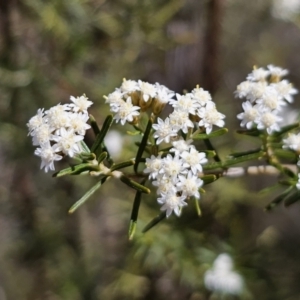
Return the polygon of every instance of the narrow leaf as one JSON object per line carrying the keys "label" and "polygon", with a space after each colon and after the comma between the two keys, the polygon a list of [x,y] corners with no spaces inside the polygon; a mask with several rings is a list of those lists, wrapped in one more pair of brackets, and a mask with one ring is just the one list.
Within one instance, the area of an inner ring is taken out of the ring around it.
{"label": "narrow leaf", "polygon": [[201,177],[201,181],[202,179],[204,183],[204,185],[209,184],[217,180],[218,178],[216,175],[212,174],[207,174],[209,175],[205,175]]}
{"label": "narrow leaf", "polygon": [[89,117],[91,126],[93,131],[96,137],[100,132],[100,130],[98,125],[94,117],[92,117],[94,116],[90,114]]}
{"label": "narrow leaf", "polygon": [[261,133],[261,131],[257,129],[244,130],[240,129],[240,130],[235,131],[239,134],[251,136],[259,136]]}
{"label": "narrow leaf", "polygon": [[275,132],[271,135],[277,137],[278,137],[288,132],[300,127],[300,123],[298,121],[297,123],[291,124],[286,126],[282,128],[281,129],[279,132]]}
{"label": "narrow leaf", "polygon": [[142,134],[141,133],[140,131],[133,131],[135,132],[131,131],[127,131],[126,133],[129,135],[134,136]]}
{"label": "narrow leaf", "polygon": [[261,158],[265,155],[265,152],[261,151],[259,152],[243,156],[237,158],[229,159],[226,161],[222,163],[223,162],[217,162],[204,165],[203,168],[205,170],[209,170],[219,168],[227,168],[225,167],[248,161]]}
{"label": "narrow leaf", "polygon": [[[129,240],[132,240],[134,236],[135,231],[137,222],[139,209],[141,201],[142,193],[143,192],[137,191],[135,197],[131,214],[129,230],[128,234],[129,238]],[[146,179],[145,179],[140,183],[143,184],[146,182]]]}
{"label": "narrow leaf", "polygon": [[80,199],[69,209],[69,213],[71,214],[76,210],[89,199],[89,197],[93,195],[100,187],[102,183],[102,180],[95,184],[81,199]]}
{"label": "narrow leaf", "polygon": [[84,141],[80,141],[81,146],[84,151],[84,152],[89,153],[90,153],[90,149],[89,148]]}
{"label": "narrow leaf", "polygon": [[202,213],[201,212],[199,201],[199,199],[195,198],[194,201],[195,201],[195,205],[196,211],[198,216],[201,216]]}
{"label": "narrow leaf", "polygon": [[121,175],[119,179],[124,183],[130,187],[134,189],[143,193],[150,194],[151,190],[146,187],[133,180],[130,179],[124,175]]}
{"label": "narrow leaf", "polygon": [[207,134],[198,134],[192,137],[195,140],[199,140],[212,138],[224,135],[225,134],[229,131],[228,130],[227,128],[221,128],[221,129],[211,132],[213,133]]}
{"label": "narrow leaf", "polygon": [[283,192],[283,193],[278,196],[264,208],[268,211],[272,209],[282,202],[289,194],[292,190],[293,188],[291,185],[290,187]]}
{"label": "narrow leaf", "polygon": [[261,148],[256,148],[258,149],[255,149],[243,152],[239,152],[231,153],[229,156],[229,157],[234,158],[235,158],[251,154],[257,153],[261,151]]}
{"label": "narrow leaf", "polygon": [[96,139],[94,143],[91,148],[91,152],[95,153],[97,158],[100,155],[102,148],[103,141],[113,121],[113,117],[114,116],[110,115],[108,116],[107,116],[100,131],[98,135],[97,133]]}
{"label": "narrow leaf", "polygon": [[87,171],[99,171],[99,167],[97,165],[93,165],[89,163],[84,163],[74,166],[61,170],[58,172],[53,174],[52,176],[55,177],[61,177],[67,175],[77,175]]}
{"label": "narrow leaf", "polygon": [[287,207],[291,205],[300,200],[300,192],[298,189],[297,191],[290,195],[286,198],[284,199],[284,203],[285,207]]}
{"label": "narrow leaf", "polygon": [[120,169],[134,165],[135,161],[134,163],[134,160],[128,160],[130,161],[121,162],[123,163],[116,164],[111,167],[111,171],[119,170]]}
{"label": "narrow leaf", "polygon": [[161,213],[157,216],[151,221],[146,225],[142,231],[144,233],[146,232],[156,225],[161,221],[166,218],[166,213],[165,211]]}
{"label": "narrow leaf", "polygon": [[274,152],[275,155],[279,157],[288,159],[292,160],[296,162],[298,158],[298,155],[294,152],[290,150],[286,149],[287,150],[283,149],[275,149]]}

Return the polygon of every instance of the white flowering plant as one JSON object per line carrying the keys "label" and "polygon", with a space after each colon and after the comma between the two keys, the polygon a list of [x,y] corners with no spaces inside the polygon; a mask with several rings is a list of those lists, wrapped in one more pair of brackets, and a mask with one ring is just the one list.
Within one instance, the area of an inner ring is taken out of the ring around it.
{"label": "white flowering plant", "polygon": [[[287,75],[288,71],[270,64],[267,68],[254,68],[245,81],[238,85],[235,93],[236,97],[246,100],[242,104],[243,112],[236,115],[245,129],[236,131],[240,134],[256,137],[260,142],[260,147],[242,152],[232,153],[221,159],[212,144],[211,139],[225,135],[228,131],[225,127],[225,115],[219,112],[209,92],[198,86],[183,95],[177,94],[160,84],[151,84],[147,82],[124,79],[121,86],[104,98],[112,113],[105,120],[100,128],[95,119],[87,110],[93,103],[85,95],[78,97],[70,96],[71,104],[59,104],[47,110],[39,109],[36,115],[30,119],[27,125],[34,145],[36,155],[41,157],[41,166],[46,172],[55,170],[54,163],[67,156],[77,160],[71,167],[55,172],[54,177],[69,175],[88,175],[97,177],[98,181],[85,195],[69,209],[71,214],[80,206],[112,176],[136,190],[129,228],[129,238],[133,237],[136,227],[142,194],[150,194],[152,189],[156,189],[157,201],[161,206],[161,213],[144,228],[144,233],[165,218],[173,214],[180,216],[184,206],[194,202],[198,216],[201,212],[199,202],[204,192],[204,186],[215,181],[224,176],[234,176],[257,172],[277,172],[279,176],[278,185],[285,187],[284,191],[265,208],[269,210],[283,201],[288,205],[300,199],[299,159],[300,143],[299,122],[282,126],[284,108],[293,101],[293,97],[298,91],[283,77]],[[134,132],[127,132],[131,135],[140,136],[135,157],[129,160],[116,163],[111,156],[105,144],[105,138],[114,120],[121,125],[129,124],[134,128]],[[84,141],[85,131],[91,128],[96,136],[92,146],[88,147]],[[244,168],[231,166],[249,161],[259,161],[261,166]],[[165,117],[163,111],[167,105],[172,111]],[[133,172],[125,172],[129,167],[133,167]]]}

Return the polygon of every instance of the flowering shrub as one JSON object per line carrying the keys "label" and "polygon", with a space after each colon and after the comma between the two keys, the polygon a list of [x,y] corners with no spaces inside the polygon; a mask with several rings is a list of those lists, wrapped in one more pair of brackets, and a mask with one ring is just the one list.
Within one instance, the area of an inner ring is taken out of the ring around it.
{"label": "flowering shrub", "polygon": [[[156,189],[157,201],[161,206],[161,213],[148,224],[144,230],[148,230],[164,218],[173,214],[180,216],[183,207],[194,201],[196,205],[197,213],[201,214],[199,203],[204,186],[215,181],[223,176],[234,176],[250,172],[276,172],[281,175],[280,185],[285,187],[285,191],[268,205],[266,209],[271,209],[282,201],[288,205],[300,199],[300,183],[298,179],[300,144],[299,123],[282,126],[283,108],[293,102],[293,97],[298,91],[285,79],[281,79],[289,72],[281,68],[270,65],[266,68],[255,68],[247,77],[245,81],[238,85],[234,95],[246,101],[241,104],[244,112],[237,114],[244,130],[237,130],[240,134],[253,136],[260,140],[261,147],[240,153],[233,153],[221,160],[210,140],[223,135],[228,131],[224,126],[225,115],[219,112],[209,92],[198,86],[189,93],[176,94],[163,85],[124,79],[120,87],[108,95],[104,97],[113,115],[108,116],[100,129],[93,116],[88,114],[87,110],[92,104],[85,95],[76,98],[71,96],[71,103],[55,106],[46,111],[39,109],[36,116],[32,117],[27,124],[34,146],[38,147],[35,151],[36,155],[41,157],[41,167],[47,172],[55,169],[54,163],[66,156],[78,159],[79,163],[57,172],[54,176],[85,174],[99,177],[98,183],[70,208],[71,214],[92,195],[109,177],[114,177],[136,190],[129,231],[130,238],[132,238],[135,230],[142,193],[150,194],[151,190],[146,186],[148,179]],[[120,125],[131,124],[135,130],[133,134],[141,137],[135,158],[128,161],[115,163],[106,146],[104,140],[114,119]],[[261,166],[244,169],[230,167],[249,160],[265,161]],[[90,149],[84,142],[85,131],[91,128],[95,132],[95,141]],[[166,118],[162,118],[162,111],[167,104],[174,109]],[[135,181],[132,177],[120,170],[133,166]],[[203,146],[196,148],[193,141],[203,141]]]}

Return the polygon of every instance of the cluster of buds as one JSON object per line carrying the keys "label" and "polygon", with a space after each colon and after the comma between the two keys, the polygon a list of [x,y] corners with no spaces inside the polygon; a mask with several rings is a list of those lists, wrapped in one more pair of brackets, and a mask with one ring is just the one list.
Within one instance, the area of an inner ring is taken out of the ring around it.
{"label": "cluster of buds", "polygon": [[138,124],[138,116],[140,115],[140,111],[145,112],[148,108],[156,115],[158,115],[169,101],[174,96],[174,92],[170,90],[166,87],[157,83],[153,85],[147,82],[144,82],[140,80],[137,81],[124,79],[122,85],[113,92],[106,96],[105,97],[106,101],[110,106],[110,110],[115,114],[114,119],[119,122],[123,125],[127,122],[131,124]]}

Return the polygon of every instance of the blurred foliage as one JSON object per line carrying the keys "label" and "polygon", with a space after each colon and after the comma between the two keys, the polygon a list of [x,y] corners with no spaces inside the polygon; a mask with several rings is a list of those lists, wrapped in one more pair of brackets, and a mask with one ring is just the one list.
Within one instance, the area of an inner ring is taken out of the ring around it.
{"label": "blurred foliage", "polygon": [[[161,83],[178,92],[192,88],[197,84],[209,86],[205,64],[214,66],[214,97],[220,111],[227,115],[227,126],[232,130],[238,126],[235,116],[240,110],[240,102],[233,97],[232,92],[254,65],[276,64],[290,70],[292,82],[300,88],[299,30],[300,16],[295,14],[291,19],[280,19],[272,14],[273,1],[211,0],[154,0],[115,0],[78,0],[68,1],[13,0],[0,2],[0,170],[0,299],[49,299],[53,300],[68,299],[202,299],[299,299],[300,295],[299,203],[288,209],[280,208],[268,213],[262,210],[270,200],[270,194],[257,195],[259,189],[269,186],[273,179],[268,177],[233,179],[222,179],[208,187],[201,203],[202,217],[198,217],[192,205],[185,209],[181,218],[171,217],[143,235],[140,230],[157,214],[159,208],[153,196],[143,197],[136,236],[132,242],[127,241],[127,232],[134,193],[125,187],[116,188],[117,181],[110,181],[101,188],[94,197],[73,215],[67,214],[69,208],[93,183],[91,178],[52,179],[50,175],[41,172],[27,133],[26,123],[39,107],[48,108],[58,103],[67,101],[70,95],[78,96],[84,93],[95,102],[92,113],[101,125],[108,111],[102,97],[119,86],[123,77]],[[203,275],[211,266],[215,258],[222,252],[227,252],[234,258],[236,268],[245,280],[245,291],[239,296],[222,297],[205,289]],[[221,156],[233,151],[241,151],[254,147],[251,140],[243,139],[236,142],[236,136],[230,135],[214,143]],[[124,135],[124,156],[133,158],[135,149],[131,138]],[[210,39],[219,56],[211,58],[207,49]],[[90,133],[86,142],[91,144],[94,138]],[[218,9],[218,19],[210,17]],[[213,35],[212,28],[220,28]]]}

